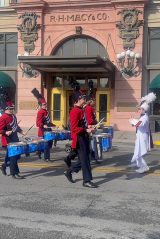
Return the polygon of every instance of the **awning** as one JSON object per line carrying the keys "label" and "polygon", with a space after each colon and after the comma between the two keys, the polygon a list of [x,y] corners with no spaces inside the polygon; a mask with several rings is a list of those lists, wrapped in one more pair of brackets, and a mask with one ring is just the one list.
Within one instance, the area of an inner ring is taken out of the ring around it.
{"label": "awning", "polygon": [[3,72],[0,71],[0,88],[15,88],[16,87],[15,83],[11,77],[7,74]]}
{"label": "awning", "polygon": [[29,65],[34,69],[38,70],[41,72],[60,72],[58,73],[66,72],[71,72],[69,73],[77,72],[81,72],[85,73],[93,72],[91,73],[97,72],[104,73],[113,74],[115,67],[113,63],[108,59],[104,59],[98,56],[94,57],[76,57],[70,58],[72,57],[66,58],[51,56],[19,56],[18,59],[20,63],[28,64]]}
{"label": "awning", "polygon": [[150,89],[155,89],[160,88],[160,74],[158,74],[151,82],[149,86]]}

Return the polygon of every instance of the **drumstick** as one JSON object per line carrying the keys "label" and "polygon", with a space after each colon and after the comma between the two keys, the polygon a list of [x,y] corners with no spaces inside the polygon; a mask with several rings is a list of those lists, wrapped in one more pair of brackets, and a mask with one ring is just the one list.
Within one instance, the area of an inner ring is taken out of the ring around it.
{"label": "drumstick", "polygon": [[23,134],[27,135],[28,132],[32,129],[34,125],[33,125],[26,131],[27,132]]}
{"label": "drumstick", "polygon": [[21,121],[20,119],[17,124],[18,124],[18,126]]}
{"label": "drumstick", "polygon": [[105,118],[102,118],[93,128],[95,129],[103,122]]}

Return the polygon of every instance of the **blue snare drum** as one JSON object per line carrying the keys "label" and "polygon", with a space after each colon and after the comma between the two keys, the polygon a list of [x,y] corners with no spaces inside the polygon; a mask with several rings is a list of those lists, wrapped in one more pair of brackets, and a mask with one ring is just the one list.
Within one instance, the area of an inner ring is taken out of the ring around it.
{"label": "blue snare drum", "polygon": [[38,151],[39,147],[38,146],[38,142],[29,142],[27,143],[28,147],[28,153],[30,153]]}
{"label": "blue snare drum", "polygon": [[58,134],[55,130],[55,133],[54,131],[50,131],[48,132],[44,132],[44,139],[48,141],[51,140],[56,140],[58,138]]}
{"label": "blue snare drum", "polygon": [[70,131],[66,131],[66,140],[71,140],[71,132]]}
{"label": "blue snare drum", "polygon": [[103,133],[102,136],[101,144],[102,148],[102,151],[105,152],[112,148],[112,138],[110,134]]}
{"label": "blue snare drum", "polygon": [[47,147],[46,146],[47,141],[43,139],[42,139],[38,141],[38,151],[45,151],[43,150]]}
{"label": "blue snare drum", "polygon": [[114,135],[114,131],[112,126],[109,126],[108,129],[108,133],[111,134],[112,139]]}
{"label": "blue snare drum", "polygon": [[58,140],[65,140],[66,138],[66,136],[65,131],[59,131],[58,136]]}
{"label": "blue snare drum", "polygon": [[104,134],[105,133],[107,133],[111,134],[112,139],[113,138],[114,132],[113,131],[113,127],[111,126],[105,126],[103,129]]}
{"label": "blue snare drum", "polygon": [[27,147],[26,143],[22,142],[19,142],[15,143],[11,143],[7,146],[8,152],[8,157],[12,157],[18,155],[25,154],[26,152]]}
{"label": "blue snare drum", "polygon": [[64,130],[62,132],[61,130],[58,134],[58,140],[67,140],[71,139],[71,135],[70,131]]}

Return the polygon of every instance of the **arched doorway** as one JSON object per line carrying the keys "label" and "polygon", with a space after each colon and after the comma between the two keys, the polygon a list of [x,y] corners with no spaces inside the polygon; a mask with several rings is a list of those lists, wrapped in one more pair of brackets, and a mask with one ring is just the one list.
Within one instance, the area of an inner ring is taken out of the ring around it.
{"label": "arched doorway", "polygon": [[[104,72],[100,67],[96,69],[96,67],[91,69],[87,65],[83,68],[84,61],[80,59],[88,59],[88,65],[89,63],[89,58],[92,62],[92,58],[96,57],[103,60],[109,59],[108,53],[102,44],[95,39],[87,36],[76,36],[67,39],[61,43],[53,50],[52,55],[55,57],[59,57],[63,59],[71,59],[75,59],[79,58],[79,62],[75,67],[73,71],[73,69],[69,72],[65,72],[65,70],[62,72],[57,74],[53,73],[52,76],[53,85],[51,93],[51,103],[52,101],[51,107],[52,117],[53,123],[58,124],[59,120],[63,118],[63,124],[66,125],[68,121],[69,112],[72,107],[72,102],[71,98],[73,93],[74,87],[77,83],[83,91],[87,94],[93,94],[96,98],[96,109],[97,119],[100,120],[102,115],[104,116],[106,124],[110,125],[109,124],[110,98],[111,79],[113,76],[105,70]],[[90,85],[93,85],[91,90]],[[78,66],[81,64],[81,67]]]}
{"label": "arched doorway", "polygon": [[87,36],[75,36],[73,37],[68,39],[61,43],[53,50],[52,55],[65,58],[66,57],[86,57],[99,56],[102,58],[109,58],[107,51],[101,43],[95,39]]}

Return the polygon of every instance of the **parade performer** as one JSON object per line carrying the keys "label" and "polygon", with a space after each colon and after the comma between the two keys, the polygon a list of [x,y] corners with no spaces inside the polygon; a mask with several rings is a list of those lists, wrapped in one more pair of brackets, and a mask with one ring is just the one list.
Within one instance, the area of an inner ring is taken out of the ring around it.
{"label": "parade performer", "polygon": [[[39,91],[35,88],[31,91],[31,92],[35,97],[38,101],[38,106],[39,106],[36,118],[36,125],[38,128],[38,137],[44,137],[44,133],[47,131],[52,131],[51,127],[56,127],[53,123],[52,125],[50,118],[49,113],[47,109],[47,103],[45,99]],[[46,162],[50,161],[50,149],[51,149],[53,144],[53,140],[50,140],[46,142],[46,146],[44,150],[44,159]],[[38,155],[40,159],[41,157],[41,153],[39,150]]]}
{"label": "parade performer", "polygon": [[22,135],[26,135],[22,132],[24,131],[18,126],[17,119],[14,113],[14,105],[11,101],[7,101],[6,104],[4,111],[4,112],[0,118],[0,130],[2,146],[3,147],[5,148],[6,152],[5,160],[1,167],[1,170],[4,175],[8,175],[6,173],[6,167],[10,165],[10,173],[13,179],[19,178],[20,179],[25,177],[20,176],[19,173],[19,169],[17,160],[21,157],[18,155],[19,156],[8,157],[7,145],[10,143],[19,142],[19,139],[17,133],[21,133]]}
{"label": "parade performer", "polygon": [[73,108],[70,112],[70,125],[72,141],[72,149],[73,149],[77,150],[78,154],[78,161],[66,171],[64,173],[68,180],[73,183],[75,182],[72,177],[72,173],[74,172],[78,173],[82,168],[83,178],[83,186],[86,187],[94,188],[98,187],[92,182],[92,176],[90,163],[89,156],[89,133],[93,132],[93,128],[87,128],[85,122],[83,106],[84,105],[86,96],[79,92],[77,92],[74,97],[74,101],[75,103]]}
{"label": "parade performer", "polygon": [[141,99],[141,102],[139,106],[138,107],[138,111],[139,117],[138,119],[132,118],[128,121],[132,124],[131,125],[136,127],[136,139],[135,143],[134,154],[131,161],[131,165],[134,166],[138,166],[136,167],[140,168],[135,171],[139,173],[144,173],[150,170],[149,169],[149,168],[144,158],[144,157],[151,148],[153,146],[152,139],[149,122],[149,118],[147,112],[149,109],[149,103],[153,102],[156,98],[155,94],[151,93],[149,93],[149,94]]}
{"label": "parade performer", "polygon": [[[95,125],[96,124],[95,111],[93,107],[94,107],[95,103],[94,99],[88,96],[88,97],[85,98],[87,99],[86,101],[82,108],[83,108],[85,114],[85,118],[87,125],[90,125],[87,127],[91,127]],[[72,148],[72,150],[70,151],[68,155],[64,160],[65,164],[66,162],[67,167],[71,167],[72,160],[74,160],[78,155],[78,154],[77,150]],[[90,150],[91,160],[95,160],[96,163],[100,163],[95,159],[95,156],[94,151],[93,151],[91,146],[90,145]],[[69,131],[70,129],[70,123],[68,124],[69,126]],[[74,100],[74,95],[72,97]],[[77,94],[76,92],[73,94]],[[83,93],[80,91],[79,91],[79,92]],[[86,113],[85,111],[86,109]]]}
{"label": "parade performer", "polygon": [[[49,131],[51,131],[51,127],[55,127],[55,125],[51,123],[50,117],[49,116],[49,112],[47,110],[47,103],[44,98],[40,98],[42,99],[39,99],[38,103],[40,107],[40,108],[37,113],[36,124],[36,125],[38,128],[38,137],[42,137],[44,136],[44,132]],[[53,140],[50,140],[46,142],[46,146],[44,150],[44,160],[48,162],[49,160],[50,162],[50,149],[52,148]],[[41,157],[41,153],[39,151],[39,157]]]}

